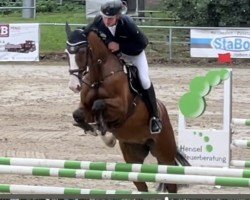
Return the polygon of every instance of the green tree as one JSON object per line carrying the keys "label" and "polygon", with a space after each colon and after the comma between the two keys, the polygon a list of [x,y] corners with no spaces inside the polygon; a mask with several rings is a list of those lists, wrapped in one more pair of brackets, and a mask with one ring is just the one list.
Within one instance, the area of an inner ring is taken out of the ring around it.
{"label": "green tree", "polygon": [[174,17],[178,17],[184,25],[210,26],[239,26],[245,22],[250,21],[250,0],[178,0],[180,1],[172,0],[162,0],[163,6],[164,11],[171,11],[171,13]]}

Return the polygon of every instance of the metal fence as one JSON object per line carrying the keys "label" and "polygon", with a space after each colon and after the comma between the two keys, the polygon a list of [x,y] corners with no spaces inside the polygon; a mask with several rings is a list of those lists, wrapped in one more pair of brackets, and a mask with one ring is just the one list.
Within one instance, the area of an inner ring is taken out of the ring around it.
{"label": "metal fence", "polygon": [[35,18],[36,16],[36,0],[24,0],[20,1],[14,3],[16,4],[19,4],[23,6],[12,6],[0,7],[0,10],[14,10],[18,9],[19,11],[21,8],[22,12],[22,17],[25,18]]}
{"label": "metal fence", "polygon": [[[170,26],[138,26],[145,32],[149,39],[149,45],[147,49],[147,53],[151,58],[158,59],[177,60],[182,59],[190,59],[190,29],[230,29],[245,30],[249,30],[249,28],[215,27],[192,27]],[[65,33],[64,23],[40,23],[41,28],[44,26],[52,26],[56,27],[60,26],[60,30]],[[85,24],[71,24],[71,26],[76,27],[82,27],[87,25]],[[65,45],[65,41],[50,41],[53,42],[61,42]],[[41,34],[41,38],[44,36]]]}
{"label": "metal fence", "polygon": [[[176,27],[164,26],[142,26],[138,25],[145,33],[149,39],[149,44],[146,50],[149,56],[155,59],[168,59],[172,60],[178,57],[189,58],[189,28],[180,27],[177,31]],[[64,23],[40,23],[41,29],[41,40],[43,40],[43,27],[48,27],[51,29],[60,29],[60,32],[65,33]],[[72,26],[72,30],[74,28],[86,26],[86,24],[69,24]],[[53,42],[61,43],[61,45],[65,44],[65,41],[50,41]]]}

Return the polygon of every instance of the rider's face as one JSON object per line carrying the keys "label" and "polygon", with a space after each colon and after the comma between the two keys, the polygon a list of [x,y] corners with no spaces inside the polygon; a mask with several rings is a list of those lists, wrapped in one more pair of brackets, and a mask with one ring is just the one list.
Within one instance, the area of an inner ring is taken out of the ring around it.
{"label": "rider's face", "polygon": [[102,16],[103,21],[106,27],[111,27],[117,24],[118,16],[110,17]]}

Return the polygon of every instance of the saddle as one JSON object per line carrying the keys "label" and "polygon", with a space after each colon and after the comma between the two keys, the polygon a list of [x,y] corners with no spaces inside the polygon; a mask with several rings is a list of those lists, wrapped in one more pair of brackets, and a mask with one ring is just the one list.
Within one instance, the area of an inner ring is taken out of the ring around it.
{"label": "saddle", "polygon": [[127,76],[129,84],[129,86],[131,91],[134,95],[138,95],[142,96],[143,90],[141,82],[139,78],[138,71],[137,67],[130,63],[126,63],[126,62],[122,60],[122,61],[125,65],[127,70]]}

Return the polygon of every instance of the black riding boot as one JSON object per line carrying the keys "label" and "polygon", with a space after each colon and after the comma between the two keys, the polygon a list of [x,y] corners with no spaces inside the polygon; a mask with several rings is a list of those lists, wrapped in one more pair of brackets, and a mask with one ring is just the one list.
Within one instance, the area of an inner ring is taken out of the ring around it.
{"label": "black riding boot", "polygon": [[150,88],[143,91],[146,102],[146,105],[149,111],[151,117],[150,122],[150,130],[151,134],[157,134],[161,132],[162,128],[162,123],[160,119],[159,118],[158,114],[156,98],[154,88],[152,84],[151,84]]}

